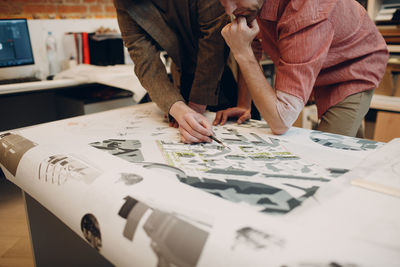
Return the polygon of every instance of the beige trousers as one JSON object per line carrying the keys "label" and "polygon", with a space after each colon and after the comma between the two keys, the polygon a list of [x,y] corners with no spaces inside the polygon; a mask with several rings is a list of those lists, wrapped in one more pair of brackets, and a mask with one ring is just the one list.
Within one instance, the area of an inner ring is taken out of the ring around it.
{"label": "beige trousers", "polygon": [[370,90],[354,94],[349,96],[339,103],[334,106],[330,108],[324,113],[318,126],[316,130],[327,132],[349,136],[354,137],[364,138],[364,130],[362,126],[362,121],[369,109],[374,90]]}

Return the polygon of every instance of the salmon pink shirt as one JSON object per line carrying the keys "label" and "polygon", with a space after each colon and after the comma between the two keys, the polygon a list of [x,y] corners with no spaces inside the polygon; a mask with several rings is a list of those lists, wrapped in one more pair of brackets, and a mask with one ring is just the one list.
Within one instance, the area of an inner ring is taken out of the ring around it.
{"label": "salmon pink shirt", "polygon": [[[284,122],[285,120],[285,109],[301,109],[314,91],[315,100],[318,110],[319,118],[331,107],[345,99],[349,95],[376,88],[384,74],[389,54],[384,40],[362,6],[354,0],[266,0],[257,18],[260,29],[260,35],[262,48],[272,59],[276,67],[276,75],[275,88],[277,92],[278,100],[277,107]],[[301,100],[300,108],[296,100]]]}

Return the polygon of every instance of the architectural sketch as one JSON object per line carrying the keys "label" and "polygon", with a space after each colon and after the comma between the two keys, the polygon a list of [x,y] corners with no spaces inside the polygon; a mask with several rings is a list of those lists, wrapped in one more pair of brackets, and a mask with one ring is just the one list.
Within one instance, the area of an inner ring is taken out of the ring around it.
{"label": "architectural sketch", "polygon": [[143,156],[140,150],[141,142],[136,139],[110,139],[89,144],[94,147],[108,152],[131,162],[140,163],[147,169],[164,169],[174,172],[179,181],[233,202],[249,205],[260,212],[286,213],[298,206],[306,199],[314,194],[320,186],[332,180],[336,175],[314,163],[308,162],[287,150],[284,146],[285,142],[272,136],[258,134],[248,131],[241,131],[239,127],[226,126],[213,128],[215,133],[228,147],[221,146],[215,142],[190,145],[172,141],[157,141],[158,148],[165,159],[165,163],[149,162],[144,162]]}
{"label": "architectural sketch", "polygon": [[174,213],[162,211],[151,207],[146,204],[128,196],[127,196],[124,203],[119,212],[119,216],[127,220],[123,233],[124,237],[132,241],[134,240],[134,236],[140,222],[146,213],[150,213],[143,225],[143,229],[151,240],[151,248],[158,258],[158,262],[157,266],[172,266],[185,267],[196,266],[208,237],[209,233],[208,226],[198,223],[192,222],[187,218]]}
{"label": "architectural sketch", "polygon": [[283,248],[286,242],[285,240],[273,235],[265,233],[259,230],[255,229],[251,227],[244,227],[236,231],[236,237],[231,249],[234,251],[237,250],[248,249],[257,250],[264,249],[279,248],[279,249]]}
{"label": "architectural sketch", "polygon": [[90,184],[102,173],[97,169],[90,164],[81,159],[76,156],[64,154],[56,154],[48,157],[41,162],[38,168],[38,179],[42,181],[47,182],[54,184],[61,185],[65,183],[69,180],[73,180],[85,182],[86,184]]}
{"label": "architectural sketch", "polygon": [[101,249],[102,245],[101,235],[100,228],[99,224],[96,218],[93,214],[87,214],[82,218],[81,223],[81,230],[85,238],[90,245],[98,251]]}
{"label": "architectural sketch", "polygon": [[19,135],[11,133],[5,133],[0,135],[0,162],[11,174],[15,176],[20,161],[22,157],[27,151],[36,146],[35,143]]}
{"label": "architectural sketch", "polygon": [[[331,173],[313,163],[307,162],[289,151],[284,147],[281,140],[270,136],[264,136],[251,132],[242,132],[235,128],[227,126],[214,129],[215,133],[229,148],[225,148],[214,142],[193,145],[189,145],[176,142],[158,141],[158,145],[165,158],[166,163],[178,169],[175,173],[180,181],[187,184],[236,203],[244,203],[254,207],[257,211],[279,213],[286,213],[298,206],[306,199],[314,194],[320,186],[332,180]],[[154,169],[160,166],[149,166]]]}
{"label": "architectural sketch", "polygon": [[327,147],[345,150],[357,151],[368,150],[373,150],[383,145],[384,144],[374,141],[365,139],[361,139],[334,134],[324,132],[316,131],[312,131],[310,135],[310,139],[315,142],[319,144]]}
{"label": "architectural sketch", "polygon": [[141,142],[138,140],[130,140],[112,139],[108,139],[101,142],[96,142],[89,144],[93,147],[107,152],[113,155],[121,158],[126,160],[130,162],[140,162],[144,160],[141,150],[140,151],[141,146]]}

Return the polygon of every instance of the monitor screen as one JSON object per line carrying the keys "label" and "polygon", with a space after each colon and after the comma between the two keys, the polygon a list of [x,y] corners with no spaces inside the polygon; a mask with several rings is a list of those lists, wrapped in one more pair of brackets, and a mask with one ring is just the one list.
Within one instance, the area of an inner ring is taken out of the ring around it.
{"label": "monitor screen", "polygon": [[32,50],[30,39],[29,32],[26,19],[0,19],[0,67],[20,66],[23,65],[34,64],[34,60]]}

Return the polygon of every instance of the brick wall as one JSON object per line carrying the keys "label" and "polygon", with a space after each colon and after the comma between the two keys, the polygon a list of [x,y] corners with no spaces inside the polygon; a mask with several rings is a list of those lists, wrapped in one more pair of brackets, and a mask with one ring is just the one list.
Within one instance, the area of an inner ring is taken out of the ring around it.
{"label": "brick wall", "polygon": [[76,18],[115,18],[116,15],[112,0],[0,0],[0,18],[18,18],[41,19],[50,19],[59,18],[63,19]]}

